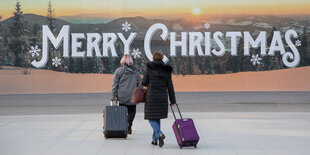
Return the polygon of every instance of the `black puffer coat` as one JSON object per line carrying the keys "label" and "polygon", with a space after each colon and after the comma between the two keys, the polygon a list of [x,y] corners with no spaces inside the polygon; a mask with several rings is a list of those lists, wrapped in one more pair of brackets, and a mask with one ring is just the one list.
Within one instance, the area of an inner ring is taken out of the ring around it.
{"label": "black puffer coat", "polygon": [[147,91],[146,96],[145,107],[144,111],[145,115],[144,118],[147,119],[158,119],[167,118],[168,112],[168,95],[169,93],[170,104],[175,104],[176,103],[174,90],[171,75],[171,73],[173,70],[172,66],[166,65],[161,61],[156,60],[147,64],[147,68],[144,74],[142,81],[142,85],[147,86]]}

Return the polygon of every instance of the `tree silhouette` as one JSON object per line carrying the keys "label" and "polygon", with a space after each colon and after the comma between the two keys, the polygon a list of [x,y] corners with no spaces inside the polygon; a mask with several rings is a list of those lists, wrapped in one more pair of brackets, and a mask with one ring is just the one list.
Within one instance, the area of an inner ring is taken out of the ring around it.
{"label": "tree silhouette", "polygon": [[[3,64],[4,65],[5,65],[6,53],[7,52],[6,49],[6,44],[5,39],[3,22],[1,22],[0,25],[0,40],[1,38],[0,43],[0,70]],[[0,21],[2,18],[2,16],[0,16]]]}
{"label": "tree silhouette", "polygon": [[305,66],[310,65],[310,61],[308,53],[310,51],[306,51],[308,50],[307,33],[307,26],[304,26],[303,33],[303,34],[300,39],[301,43],[301,46],[296,47],[299,49],[299,50],[301,58],[300,66]]}
{"label": "tree silhouette", "polygon": [[14,15],[13,20],[13,22],[11,24],[11,31],[10,48],[13,52],[14,50],[16,60],[15,61],[14,65],[17,66],[26,68],[24,73],[26,74],[30,73],[29,69],[31,65],[30,62],[30,55],[29,51],[30,47],[27,35],[28,31],[29,32],[26,27],[26,23],[24,21],[23,16],[23,12],[21,6],[22,5],[18,2],[16,2]]}
{"label": "tree silhouette", "polygon": [[56,22],[55,15],[55,11],[52,5],[51,1],[49,1],[48,6],[47,21],[47,23],[51,31],[54,32],[56,29]]}
{"label": "tree silhouette", "polygon": [[[47,19],[47,24],[49,28],[54,35],[57,33],[56,24],[55,11],[52,5],[51,1],[49,1],[48,5],[47,14],[46,21]],[[58,56],[61,60],[65,61],[63,57],[60,55],[58,55],[54,52],[57,52],[55,48],[54,49],[52,45],[49,41],[49,60],[50,60],[51,60],[56,56]],[[56,68],[52,66],[52,63],[53,62],[49,61],[48,62],[46,66],[47,69],[60,70],[61,66]],[[61,47],[59,47],[58,50],[61,50]]]}

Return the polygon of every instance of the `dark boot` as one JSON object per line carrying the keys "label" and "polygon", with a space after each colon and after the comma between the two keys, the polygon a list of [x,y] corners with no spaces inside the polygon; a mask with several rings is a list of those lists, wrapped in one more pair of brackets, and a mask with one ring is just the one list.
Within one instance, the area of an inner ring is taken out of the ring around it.
{"label": "dark boot", "polygon": [[128,112],[128,134],[132,134],[132,127],[133,121],[135,117],[136,110],[136,106],[127,106]]}
{"label": "dark boot", "polygon": [[163,134],[162,133],[159,137],[159,147],[162,147],[164,144],[165,135]]}

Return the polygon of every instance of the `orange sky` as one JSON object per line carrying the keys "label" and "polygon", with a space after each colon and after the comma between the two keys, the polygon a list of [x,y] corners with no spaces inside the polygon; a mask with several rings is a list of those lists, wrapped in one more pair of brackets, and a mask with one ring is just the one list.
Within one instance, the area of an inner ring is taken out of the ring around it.
{"label": "orange sky", "polygon": [[[147,2],[144,0],[110,0],[106,1],[102,0],[51,0],[52,4],[55,9],[56,16],[67,16],[81,14],[94,14],[109,17],[136,16],[164,16],[175,15],[184,16],[193,15],[193,9],[199,10],[198,15],[205,16],[235,14],[274,14],[272,15],[281,14],[310,14],[310,0],[148,0]],[[20,0],[24,13],[30,13],[42,15],[47,15],[47,7],[49,0]],[[12,16],[14,11],[14,6],[17,1],[7,0],[0,0],[0,14],[4,19]]]}

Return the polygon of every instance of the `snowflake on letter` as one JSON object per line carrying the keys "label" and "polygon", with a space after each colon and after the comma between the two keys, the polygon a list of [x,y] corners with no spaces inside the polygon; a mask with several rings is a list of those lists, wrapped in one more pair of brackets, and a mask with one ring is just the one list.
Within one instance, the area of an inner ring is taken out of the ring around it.
{"label": "snowflake on letter", "polygon": [[126,22],[122,24],[122,30],[125,30],[126,32],[130,30],[131,30],[131,24],[129,24],[126,20]]}
{"label": "snowflake on letter", "polygon": [[30,54],[31,52],[32,57],[41,55],[38,53],[42,51],[41,50],[37,45],[35,47],[31,46],[30,48],[31,48],[29,52]]}
{"label": "snowflake on letter", "polygon": [[258,64],[258,65],[262,62],[259,62],[263,59],[262,58],[261,59],[257,53],[256,55],[252,55],[252,58],[250,60],[254,66],[255,65]]}
{"label": "snowflake on letter", "polygon": [[210,25],[207,21],[204,25],[205,28],[208,29],[210,28]]}
{"label": "snowflake on letter", "polygon": [[296,46],[301,46],[301,41],[300,40],[296,40],[295,43]]}
{"label": "snowflake on letter", "polygon": [[139,49],[133,49],[132,56],[135,58],[133,59],[140,58],[141,52],[140,53]]}
{"label": "snowflake on letter", "polygon": [[56,67],[60,66],[61,64],[61,59],[57,58],[59,57],[54,57],[56,58],[52,59],[52,65]]}

